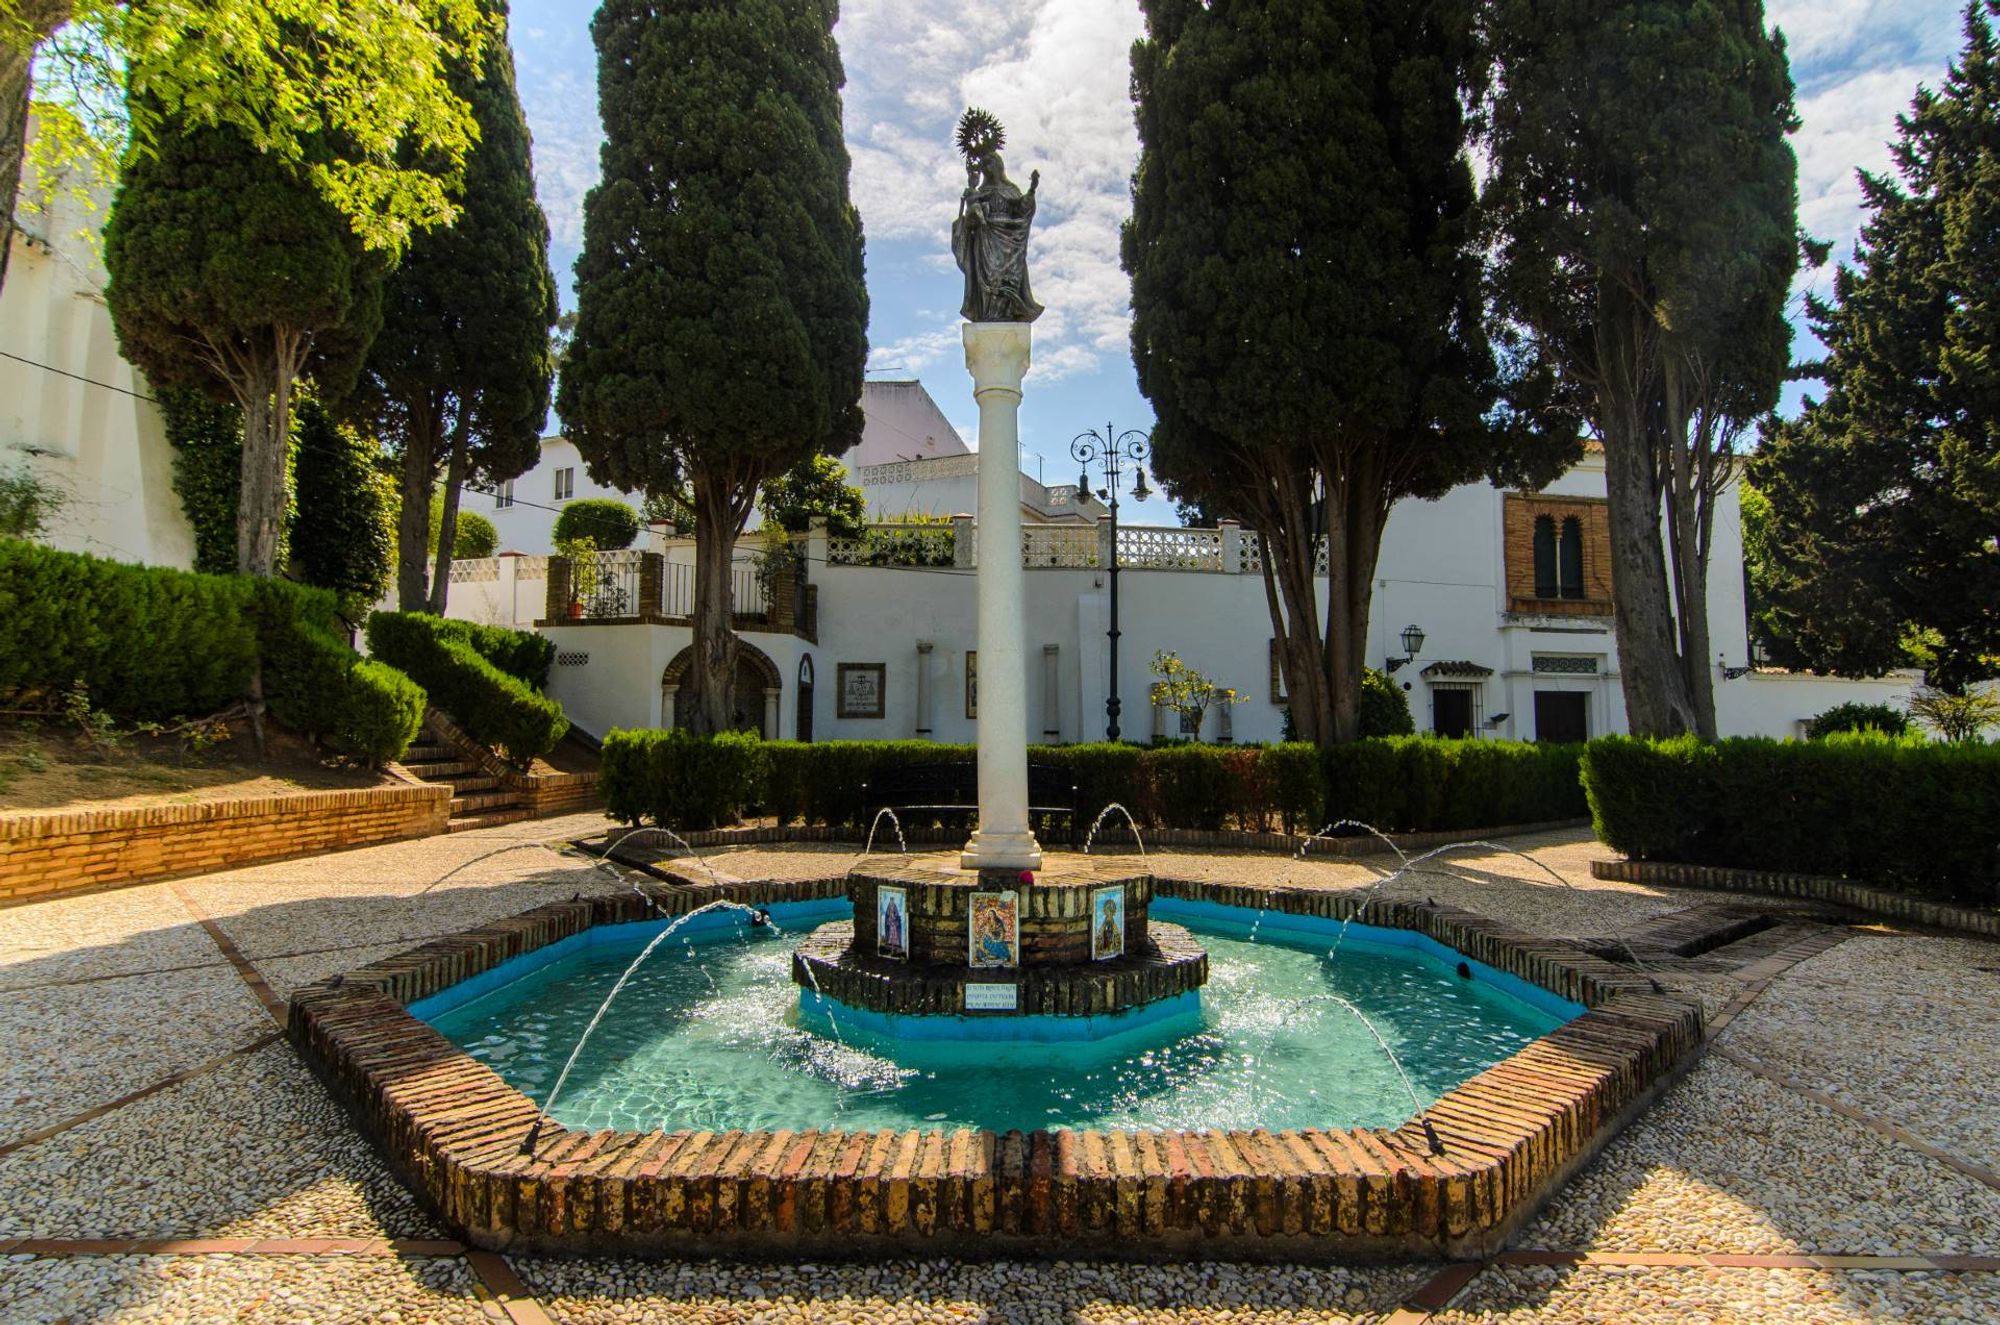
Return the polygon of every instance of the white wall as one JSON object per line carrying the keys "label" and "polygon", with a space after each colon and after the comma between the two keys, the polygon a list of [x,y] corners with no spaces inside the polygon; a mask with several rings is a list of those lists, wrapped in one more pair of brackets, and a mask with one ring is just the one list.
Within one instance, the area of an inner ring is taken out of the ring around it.
{"label": "white wall", "polygon": [[65,197],[51,215],[23,217],[27,229],[16,232],[5,287],[0,294],[0,471],[26,470],[63,494],[64,502],[43,540],[54,547],[127,561],[186,568],[194,562],[194,539],[172,482],[172,452],[148,384],[121,356],[101,292],[107,279],[94,242],[77,231],[103,218],[82,213]]}

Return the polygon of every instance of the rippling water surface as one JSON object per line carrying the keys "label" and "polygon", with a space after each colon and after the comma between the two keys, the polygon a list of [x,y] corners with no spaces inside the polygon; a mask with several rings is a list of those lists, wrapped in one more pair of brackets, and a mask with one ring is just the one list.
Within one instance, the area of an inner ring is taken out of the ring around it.
{"label": "rippling water surface", "polygon": [[[554,1118],[572,1127],[632,1129],[1149,1127],[1174,1129],[1393,1126],[1410,1116],[1409,1096],[1380,1046],[1349,1010],[1313,995],[1336,993],[1364,1010],[1396,1053],[1425,1104],[1553,1028],[1559,1019],[1409,950],[1376,948],[1350,937],[1331,960],[1325,943],[1226,938],[1190,923],[1211,954],[1199,1025],[1161,1026],[1155,1042],[1111,1050],[1037,1046],[924,1047],[901,1064],[873,1045],[851,1044],[801,1027],[789,958],[797,937],[746,930],[691,943],[667,942],[634,976],[593,1036],[557,1102]],[[567,956],[434,1021],[437,1028],[535,1100],[543,1100],[589,1019],[642,944],[637,941]]]}

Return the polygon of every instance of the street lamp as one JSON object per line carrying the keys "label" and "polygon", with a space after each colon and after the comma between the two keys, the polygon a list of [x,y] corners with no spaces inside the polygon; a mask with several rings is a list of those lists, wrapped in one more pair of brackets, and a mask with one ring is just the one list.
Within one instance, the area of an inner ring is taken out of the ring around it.
{"label": "street lamp", "polygon": [[1090,470],[1093,463],[1100,466],[1107,484],[1100,494],[1107,502],[1110,525],[1109,600],[1109,688],[1106,704],[1108,741],[1118,741],[1121,703],[1118,693],[1119,569],[1117,522],[1119,503],[1118,485],[1128,462],[1136,471],[1132,491],[1133,500],[1144,502],[1150,495],[1143,466],[1149,455],[1149,433],[1134,428],[1119,432],[1110,422],[1103,429],[1084,432],[1071,441],[1070,452],[1080,465],[1078,492],[1087,497],[1091,492]]}
{"label": "street lamp", "polygon": [[1391,657],[1386,660],[1386,671],[1391,674],[1404,665],[1413,661],[1420,652],[1426,637],[1424,631],[1417,625],[1411,623],[1402,630],[1399,637],[1406,656],[1398,658]]}

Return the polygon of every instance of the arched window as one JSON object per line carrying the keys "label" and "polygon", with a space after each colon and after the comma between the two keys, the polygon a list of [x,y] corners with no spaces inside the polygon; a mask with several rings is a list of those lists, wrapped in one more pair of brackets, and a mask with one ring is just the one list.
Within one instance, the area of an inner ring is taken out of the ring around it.
{"label": "arched window", "polygon": [[1560,597],[1567,599],[1581,599],[1585,597],[1584,584],[1582,537],[1580,520],[1575,516],[1568,516],[1562,522],[1557,560]]}
{"label": "arched window", "polygon": [[1556,526],[1552,516],[1544,515],[1535,518],[1533,529],[1533,551],[1535,594],[1536,598],[1549,599],[1559,597],[1559,588]]}

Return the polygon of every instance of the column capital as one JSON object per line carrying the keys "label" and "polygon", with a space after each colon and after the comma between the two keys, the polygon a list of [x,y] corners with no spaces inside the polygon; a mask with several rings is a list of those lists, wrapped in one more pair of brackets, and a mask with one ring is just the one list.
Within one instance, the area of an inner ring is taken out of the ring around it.
{"label": "column capital", "polygon": [[1005,392],[1018,398],[1031,358],[1031,325],[1023,322],[964,323],[962,331],[967,369],[973,378],[975,398],[990,391]]}

